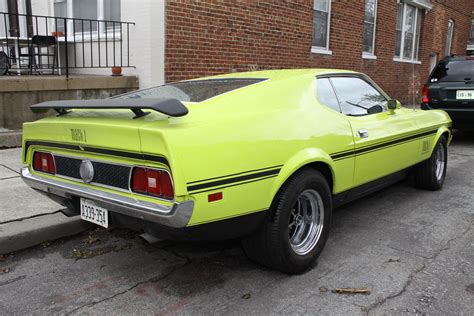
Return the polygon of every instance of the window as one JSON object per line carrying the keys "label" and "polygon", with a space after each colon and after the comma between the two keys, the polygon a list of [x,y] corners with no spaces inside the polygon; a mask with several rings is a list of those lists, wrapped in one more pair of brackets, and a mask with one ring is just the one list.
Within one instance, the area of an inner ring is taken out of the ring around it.
{"label": "window", "polygon": [[363,44],[363,56],[374,56],[375,34],[376,12],[377,4],[377,0],[366,0],[365,5],[364,33]]}
{"label": "window", "polygon": [[451,54],[451,50],[452,40],[453,34],[454,24],[453,20],[449,20],[448,23],[447,35],[445,52],[445,56],[450,56]]}
{"label": "window", "polygon": [[[98,0],[72,0],[72,9],[73,13],[72,17],[74,18],[85,19],[98,20],[98,9],[97,4]],[[93,31],[97,31],[97,23],[90,23],[89,21],[77,20],[75,21],[74,30],[75,32],[82,31],[86,32]]]}
{"label": "window", "polygon": [[469,80],[474,79],[473,75],[474,73],[474,59],[458,60],[452,60],[446,59],[439,62],[430,78],[430,82],[464,82],[465,80]]}
{"label": "window", "polygon": [[253,78],[230,78],[226,79],[218,79],[196,80],[178,82],[132,92],[131,92],[118,97],[122,99],[149,98],[174,98],[186,102],[201,102],[224,93],[241,88],[264,81],[267,79]]}
{"label": "window", "polygon": [[474,45],[474,19],[472,20],[471,21],[471,27],[470,32],[469,45]]}
{"label": "window", "polygon": [[330,54],[329,47],[329,40],[330,20],[331,0],[314,0],[313,7],[313,29],[312,48],[312,52]]}
{"label": "window", "polygon": [[341,112],[338,101],[333,88],[328,78],[319,78],[321,79],[317,79],[317,96],[320,103],[338,112]]}
{"label": "window", "polygon": [[[121,0],[53,0],[54,17],[62,17],[84,19],[95,20],[120,21],[121,17]],[[100,27],[101,32],[112,29],[114,27],[113,23],[101,23],[86,21],[77,20],[73,25],[71,20],[68,25],[68,30],[72,30],[77,33],[86,32],[84,33],[96,32]],[[58,20],[58,31],[64,31],[64,20]]]}
{"label": "window", "polygon": [[422,9],[403,3],[399,3],[397,7],[396,42],[395,48],[395,56],[394,60],[399,61],[405,61],[414,62],[418,61],[419,40],[420,34],[422,14],[421,15]]}
{"label": "window", "polygon": [[367,115],[372,107],[377,106],[381,106],[384,111],[385,109],[385,104],[387,100],[381,93],[365,80],[355,77],[333,77],[331,80],[339,100],[342,113],[353,116]]}
{"label": "window", "polygon": [[103,18],[104,20],[113,21],[120,21],[121,17],[121,11],[120,0],[104,0]]}

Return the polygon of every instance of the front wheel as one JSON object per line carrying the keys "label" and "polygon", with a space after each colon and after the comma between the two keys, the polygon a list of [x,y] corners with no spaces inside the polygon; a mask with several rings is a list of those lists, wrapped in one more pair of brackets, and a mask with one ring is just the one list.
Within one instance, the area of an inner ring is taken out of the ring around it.
{"label": "front wheel", "polygon": [[303,169],[290,178],[280,190],[272,204],[271,208],[261,230],[243,240],[243,246],[246,253],[251,259],[263,265],[291,274],[301,273],[312,267],[323,248],[329,233],[332,209],[331,192],[326,180],[320,172],[310,169]]}
{"label": "front wheel", "polygon": [[447,166],[447,160],[448,156],[447,151],[447,142],[445,137],[441,136],[438,141],[432,154],[430,158],[419,165],[417,167],[415,171],[415,186],[419,188],[430,190],[438,190],[442,188],[445,179]]}

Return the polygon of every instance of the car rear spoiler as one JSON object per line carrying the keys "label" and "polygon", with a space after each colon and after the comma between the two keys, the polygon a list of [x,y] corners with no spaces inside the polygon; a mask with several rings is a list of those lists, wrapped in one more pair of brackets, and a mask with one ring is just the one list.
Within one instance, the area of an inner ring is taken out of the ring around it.
{"label": "car rear spoiler", "polygon": [[179,117],[187,114],[188,110],[183,103],[176,99],[149,99],[141,98],[139,99],[112,99],[90,100],[73,100],[51,101],[35,104],[30,106],[31,110],[36,113],[43,113],[50,109],[54,109],[59,115],[67,114],[69,109],[130,109],[135,115],[135,119],[149,114],[151,112],[144,112],[145,109],[152,110],[173,117]]}

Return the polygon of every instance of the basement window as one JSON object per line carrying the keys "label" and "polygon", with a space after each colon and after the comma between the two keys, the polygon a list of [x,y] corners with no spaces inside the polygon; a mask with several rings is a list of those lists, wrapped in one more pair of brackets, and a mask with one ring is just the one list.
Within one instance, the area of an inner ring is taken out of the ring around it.
{"label": "basement window", "polygon": [[454,25],[454,21],[449,19],[448,24],[447,37],[446,41],[445,56],[450,56],[451,54],[451,49],[453,33]]}

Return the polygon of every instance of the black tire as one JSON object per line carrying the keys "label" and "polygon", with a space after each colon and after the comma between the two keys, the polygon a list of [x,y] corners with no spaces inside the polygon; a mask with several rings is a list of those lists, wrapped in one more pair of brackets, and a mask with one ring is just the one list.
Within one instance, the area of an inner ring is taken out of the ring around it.
{"label": "black tire", "polygon": [[[430,158],[417,166],[415,170],[415,187],[428,190],[440,190],[442,187],[445,179],[448,159],[446,138],[443,136],[441,136],[438,141],[436,145]],[[438,162],[444,159],[444,163],[440,167]]]}
{"label": "black tire", "polygon": [[[332,197],[330,188],[324,176],[318,171],[309,168],[305,168],[290,177],[277,194],[265,220],[260,230],[242,241],[243,247],[249,258],[265,266],[290,274],[300,274],[313,267],[325,244],[329,234],[332,209]],[[322,223],[322,228],[314,229],[320,233],[308,239],[307,253],[303,253],[303,249],[295,250],[290,240],[290,233],[297,234],[297,230],[304,226],[302,222],[306,222],[301,215],[299,219],[300,226],[298,226],[297,215],[295,218],[296,209],[305,209],[308,214],[308,208],[318,209],[323,216],[314,215],[307,218],[308,222],[313,218],[317,218],[318,223]],[[305,200],[306,209],[299,204],[296,208],[296,203],[307,196],[314,197],[315,204],[311,204],[310,199]],[[293,228],[289,228],[291,218]],[[318,204],[318,208],[311,206]]]}

